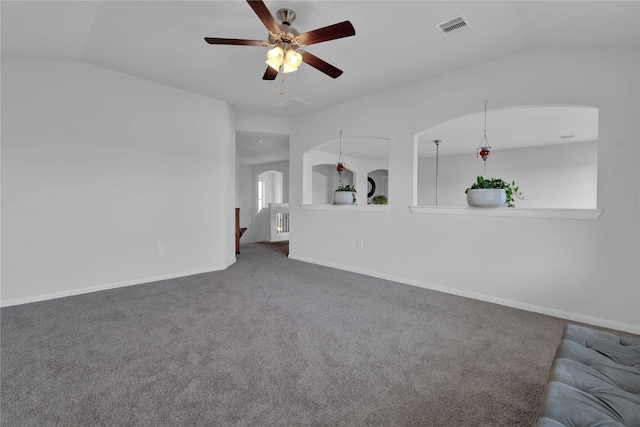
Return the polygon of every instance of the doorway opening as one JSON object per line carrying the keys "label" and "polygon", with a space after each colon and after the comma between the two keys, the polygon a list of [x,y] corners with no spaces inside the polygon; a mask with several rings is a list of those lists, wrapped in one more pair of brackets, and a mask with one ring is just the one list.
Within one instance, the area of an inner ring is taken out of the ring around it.
{"label": "doorway opening", "polygon": [[283,199],[283,173],[276,171],[265,171],[257,176],[256,209],[256,213],[258,213],[264,208],[268,207],[270,203],[282,203]]}

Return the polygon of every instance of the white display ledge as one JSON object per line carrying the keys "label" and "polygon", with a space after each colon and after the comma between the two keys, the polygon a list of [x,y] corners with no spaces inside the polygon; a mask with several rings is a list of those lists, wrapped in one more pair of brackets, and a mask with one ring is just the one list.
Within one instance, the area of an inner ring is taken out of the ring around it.
{"label": "white display ledge", "polygon": [[408,206],[412,213],[417,214],[457,215],[468,216],[518,217],[535,218],[567,219],[594,220],[599,218],[602,209],[551,209],[543,208],[531,209],[509,208],[483,208],[461,207]]}
{"label": "white display ledge", "polygon": [[389,209],[389,205],[344,205],[322,204],[304,204],[299,206],[304,210],[329,211],[336,211],[359,212],[369,212],[386,213]]}

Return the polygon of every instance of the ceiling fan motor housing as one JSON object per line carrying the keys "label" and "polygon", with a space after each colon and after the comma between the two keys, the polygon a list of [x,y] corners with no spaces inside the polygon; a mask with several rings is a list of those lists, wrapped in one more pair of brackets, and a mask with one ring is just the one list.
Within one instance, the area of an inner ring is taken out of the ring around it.
{"label": "ceiling fan motor housing", "polygon": [[295,28],[289,26],[283,25],[279,25],[281,32],[276,34],[269,33],[268,39],[269,43],[274,45],[280,43],[278,42],[294,45],[300,45],[296,42],[296,38],[299,34]]}
{"label": "ceiling fan motor housing", "polygon": [[279,9],[277,12],[278,19],[282,22],[283,25],[288,25],[290,26],[293,21],[294,21],[296,17],[296,13],[293,10],[284,8],[283,9]]}
{"label": "ceiling fan motor housing", "polygon": [[295,19],[296,15],[294,11],[290,9],[281,9],[276,13],[282,24],[277,26],[281,29],[280,34],[273,34],[270,32],[268,37],[269,43],[274,44],[285,43],[292,46],[294,49],[300,45],[296,39],[299,33],[291,24]]}

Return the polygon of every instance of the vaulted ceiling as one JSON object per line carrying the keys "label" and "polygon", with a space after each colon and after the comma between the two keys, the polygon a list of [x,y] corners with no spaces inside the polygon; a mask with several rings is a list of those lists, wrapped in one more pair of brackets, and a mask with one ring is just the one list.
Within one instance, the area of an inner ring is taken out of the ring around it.
{"label": "vaulted ceiling", "polygon": [[[298,72],[286,74],[286,80],[263,81],[267,47],[209,45],[203,41],[204,36],[267,40],[267,30],[245,1],[6,1],[1,2],[2,58],[79,60],[226,101],[239,113],[275,115],[287,117],[298,115],[503,55],[534,47],[638,46],[638,2],[586,1],[264,1],[273,15],[281,8],[290,8],[298,14],[293,26],[302,33],[348,19],[356,29],[355,36],[308,46],[306,50],[343,70],[344,74],[335,80],[303,63]],[[464,15],[469,30],[444,38],[435,25]]]}
{"label": "vaulted ceiling", "polygon": [[[271,81],[263,81],[267,47],[210,45],[203,40],[205,36],[266,40],[269,33],[246,1],[3,1],[1,5],[1,59],[56,59],[81,61],[226,101],[237,113],[291,117],[307,113],[525,49],[540,47],[637,47],[639,43],[639,1],[264,1],[273,15],[281,8],[291,8],[298,15],[292,25],[302,33],[349,19],[355,28],[355,36],[307,46],[306,50],[344,71],[343,75],[335,80],[305,64],[297,71]],[[439,24],[461,16],[467,21],[467,30],[446,37],[436,28]],[[257,142],[262,136],[250,134],[247,141]],[[279,145],[282,136],[274,135]]]}

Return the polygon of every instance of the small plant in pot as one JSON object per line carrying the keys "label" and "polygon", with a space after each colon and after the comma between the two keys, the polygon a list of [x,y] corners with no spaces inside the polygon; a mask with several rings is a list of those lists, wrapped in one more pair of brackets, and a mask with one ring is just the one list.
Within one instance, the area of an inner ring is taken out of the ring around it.
{"label": "small plant in pot", "polygon": [[341,183],[335,191],[334,196],[334,204],[356,204],[356,191],[355,186],[349,185],[342,185]]}
{"label": "small plant in pot", "polygon": [[386,205],[388,204],[388,200],[386,196],[384,195],[377,195],[373,197],[372,202],[373,204],[380,205]]}
{"label": "small plant in pot", "polygon": [[478,207],[501,207],[506,206],[511,208],[515,207],[514,202],[514,196],[523,201],[522,195],[519,191],[519,188],[513,180],[511,183],[505,181],[500,178],[494,178],[486,179],[482,176],[478,176],[475,183],[470,187],[465,190],[469,206]]}

